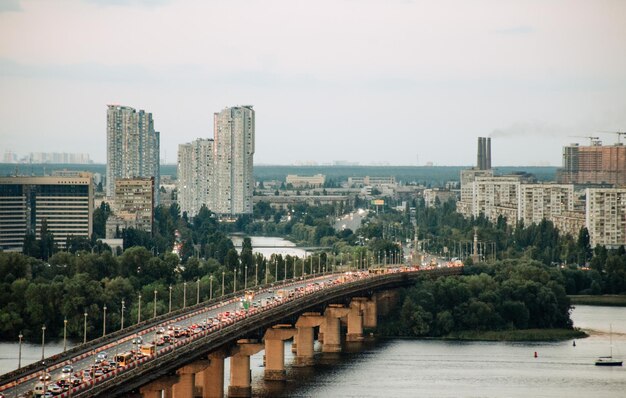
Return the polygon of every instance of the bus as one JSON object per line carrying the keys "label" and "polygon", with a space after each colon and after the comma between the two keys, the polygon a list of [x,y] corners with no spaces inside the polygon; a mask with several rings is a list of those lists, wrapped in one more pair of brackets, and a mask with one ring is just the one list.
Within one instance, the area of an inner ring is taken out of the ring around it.
{"label": "bus", "polygon": [[140,351],[141,355],[146,356],[152,356],[155,354],[156,350],[156,348],[154,344],[145,344],[140,347]]}
{"label": "bus", "polygon": [[126,366],[132,362],[134,358],[133,354],[130,352],[127,352],[116,355],[114,359],[117,364],[118,367],[121,367]]}

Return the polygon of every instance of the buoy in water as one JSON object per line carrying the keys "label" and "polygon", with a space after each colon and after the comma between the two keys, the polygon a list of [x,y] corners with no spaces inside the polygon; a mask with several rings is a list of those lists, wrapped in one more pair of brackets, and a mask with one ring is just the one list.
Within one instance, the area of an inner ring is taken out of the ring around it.
{"label": "buoy in water", "polygon": [[537,352],[535,350],[534,355],[534,357],[537,358],[538,356]]}
{"label": "buoy in water", "polygon": [[573,341],[573,347],[576,347],[576,343],[577,342]]}

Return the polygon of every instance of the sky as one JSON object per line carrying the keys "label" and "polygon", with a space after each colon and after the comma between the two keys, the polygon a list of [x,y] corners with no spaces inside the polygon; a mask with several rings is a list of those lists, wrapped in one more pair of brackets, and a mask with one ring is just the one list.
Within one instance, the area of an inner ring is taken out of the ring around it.
{"label": "sky", "polygon": [[161,160],[175,164],[178,145],[199,138],[213,138],[213,113],[234,105],[253,105],[256,112],[256,164],[328,164],[336,161],[399,165],[470,165],[476,162],[476,138],[491,135],[493,166],[560,165],[563,146],[573,142],[588,143],[586,136],[598,136],[607,144],[615,143],[618,136],[603,131],[626,131],[626,0],[432,0],[53,0],[0,0],[0,156],[8,150],[23,155],[33,152],[87,152],[96,163],[106,162],[106,104],[120,104],[152,112],[156,129],[161,132]]}

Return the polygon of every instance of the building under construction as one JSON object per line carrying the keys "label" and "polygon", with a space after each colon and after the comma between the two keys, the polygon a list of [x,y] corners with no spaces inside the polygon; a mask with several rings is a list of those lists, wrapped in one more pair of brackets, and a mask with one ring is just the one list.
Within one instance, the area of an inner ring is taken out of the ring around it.
{"label": "building under construction", "polygon": [[623,144],[607,145],[602,145],[599,140],[593,140],[590,146],[581,146],[575,143],[563,148],[563,167],[557,171],[557,182],[562,184],[601,185],[626,186],[626,148]]}

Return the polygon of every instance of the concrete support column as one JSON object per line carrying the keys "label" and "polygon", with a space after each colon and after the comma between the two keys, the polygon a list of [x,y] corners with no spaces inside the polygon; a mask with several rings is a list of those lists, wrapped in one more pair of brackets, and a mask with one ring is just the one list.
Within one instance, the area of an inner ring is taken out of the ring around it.
{"label": "concrete support column", "polygon": [[172,388],[172,393],[175,398],[194,398],[195,374],[205,369],[210,364],[208,360],[198,360],[179,369],[176,372],[179,377],[178,383],[174,384]]}
{"label": "concrete support column", "polygon": [[318,334],[318,341],[323,344],[324,340],[325,324],[325,323],[323,320],[319,327]]}
{"label": "concrete support column", "polygon": [[314,327],[320,326],[324,321],[324,317],[317,313],[308,312],[301,315],[296,323],[298,344],[296,354],[295,366],[310,366],[313,364],[314,344]]}
{"label": "concrete support column", "polygon": [[372,328],[372,329],[377,327],[377,308],[375,296],[370,299],[364,302],[363,315],[363,327],[368,328]]}
{"label": "concrete support column", "polygon": [[[180,381],[180,379],[178,375],[175,376],[165,376],[158,379],[140,388],[140,393],[143,398],[161,398],[162,394],[162,391],[165,391],[165,398],[172,398],[171,390],[172,392],[172,386]],[[169,396],[166,394],[169,390]]]}
{"label": "concrete support column", "polygon": [[291,325],[275,325],[275,326],[267,330],[264,336],[266,362],[264,375],[264,379],[267,380],[281,381],[286,380],[286,373],[284,367],[284,341],[293,338],[296,332],[296,329],[292,328]]}
{"label": "concrete support column", "polygon": [[349,311],[347,317],[347,329],[346,342],[358,342],[364,340],[363,335],[363,320],[361,307],[362,303],[365,299],[355,298],[351,301]]}
{"label": "concrete support column", "polygon": [[331,304],[324,312],[325,323],[324,336],[324,340],[322,348],[322,352],[341,352],[342,348],[341,345],[340,322],[340,318],[345,317],[350,310],[340,305]]}
{"label": "concrete support column", "polygon": [[208,354],[210,364],[202,373],[202,393],[203,398],[223,398],[224,394],[224,362],[225,354],[222,350]]}
{"label": "concrete support column", "polygon": [[296,353],[297,351],[297,332],[293,339],[292,343],[291,348],[292,353]]}
{"label": "concrete support column", "polygon": [[250,356],[262,350],[264,345],[258,343],[254,340],[239,340],[236,347],[231,350],[230,365],[230,384],[228,388],[228,397],[251,397],[251,384],[250,361]]}

